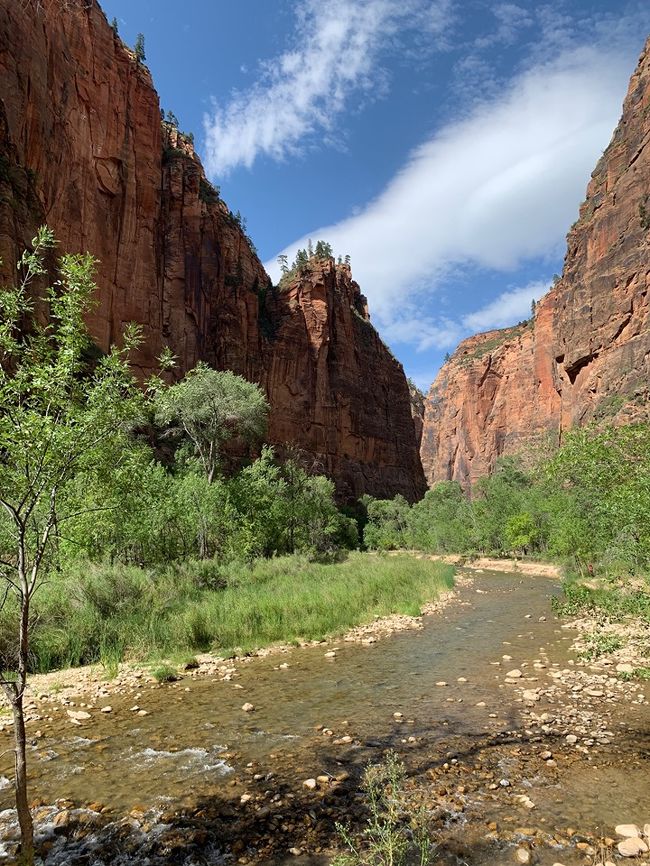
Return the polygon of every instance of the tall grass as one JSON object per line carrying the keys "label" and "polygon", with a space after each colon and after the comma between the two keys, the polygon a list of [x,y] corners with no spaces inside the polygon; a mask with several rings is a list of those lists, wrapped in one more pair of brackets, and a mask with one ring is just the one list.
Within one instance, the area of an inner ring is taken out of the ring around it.
{"label": "tall grass", "polygon": [[341,562],[317,563],[298,555],[258,561],[251,564],[184,563],[159,573],[129,566],[78,565],[43,586],[36,598],[38,621],[32,640],[32,667],[39,671],[99,661],[114,669],[117,660],[128,658],[146,660],[210,649],[227,655],[236,649],[247,651],[277,642],[290,642],[302,639],[320,639],[381,616],[393,613],[416,613],[422,604],[453,584],[453,568],[406,555],[387,557],[354,552]]}

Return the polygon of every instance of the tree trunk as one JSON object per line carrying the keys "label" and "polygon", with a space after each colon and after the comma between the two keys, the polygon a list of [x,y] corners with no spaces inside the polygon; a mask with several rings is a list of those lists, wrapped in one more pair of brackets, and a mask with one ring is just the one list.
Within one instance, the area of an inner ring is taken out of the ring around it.
{"label": "tree trunk", "polygon": [[18,861],[21,866],[33,866],[34,860],[33,825],[32,818],[28,803],[27,783],[26,741],[23,706],[23,694],[21,689],[12,702],[14,723],[15,745],[15,783],[16,805],[21,835],[21,843],[20,856]]}
{"label": "tree trunk", "polygon": [[20,627],[17,688],[12,700],[15,740],[15,781],[16,805],[21,835],[21,852],[18,863],[22,866],[33,866],[34,858],[33,823],[31,813],[28,805],[26,739],[24,717],[24,694],[26,685],[29,654],[29,622],[30,600],[29,585],[22,568],[23,559],[21,559],[21,570],[20,574],[22,589]]}

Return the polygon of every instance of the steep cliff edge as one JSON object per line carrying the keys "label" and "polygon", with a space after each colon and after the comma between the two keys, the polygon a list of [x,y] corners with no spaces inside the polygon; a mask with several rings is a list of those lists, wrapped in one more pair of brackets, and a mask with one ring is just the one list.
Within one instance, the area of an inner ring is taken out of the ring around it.
{"label": "steep cliff edge", "polygon": [[333,259],[322,261],[312,259],[308,267],[280,289],[268,292],[266,310],[273,329],[269,361],[262,378],[273,407],[270,432],[273,442],[297,443],[308,452],[320,456],[322,468],[328,475],[343,480],[346,497],[355,498],[365,492],[382,495],[389,490],[401,491],[411,501],[422,495],[426,486],[417,450],[415,425],[411,415],[410,395],[402,366],[387,350],[368,318],[367,304],[347,265],[335,265]]}
{"label": "steep cliff edge", "polygon": [[478,335],[465,340],[441,370],[431,388],[426,403],[421,455],[428,483],[454,478],[467,486],[489,471],[500,455],[537,447],[544,442],[557,444],[566,430],[592,421],[622,423],[646,416],[650,398],[650,332],[648,291],[650,283],[650,43],[649,39],[628,87],[621,118],[610,143],[593,172],[578,219],[569,232],[562,277],[536,307],[534,319],[526,325]]}
{"label": "steep cliff edge", "polygon": [[88,323],[101,350],[118,339],[126,321],[139,322],[145,341],[134,362],[142,375],[153,369],[162,346],[170,346],[178,358],[181,373],[203,360],[262,383],[271,401],[270,442],[298,445],[335,479],[340,495],[419,496],[424,486],[404,374],[370,325],[349,271],[327,263],[311,268],[282,293],[273,292],[267,275],[240,224],[207,181],[191,143],[161,121],[159,101],[148,71],[113,33],[95,0],[29,0],[0,4],[0,279],[14,276],[16,258],[44,219],[53,229],[63,251],[90,251],[98,260],[99,302]]}

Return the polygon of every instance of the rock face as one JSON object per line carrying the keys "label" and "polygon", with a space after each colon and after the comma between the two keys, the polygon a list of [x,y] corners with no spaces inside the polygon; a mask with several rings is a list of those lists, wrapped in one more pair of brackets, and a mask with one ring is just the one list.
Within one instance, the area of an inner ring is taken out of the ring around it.
{"label": "rock face", "polygon": [[424,485],[405,375],[370,325],[362,297],[347,268],[328,262],[315,264],[282,292],[275,291],[241,225],[208,182],[190,141],[161,120],[159,102],[148,71],[113,33],[95,0],[27,0],[0,3],[0,279],[13,278],[16,259],[44,219],[52,228],[64,252],[90,251],[98,260],[99,302],[88,322],[100,350],[119,340],[126,322],[140,323],[145,340],[133,363],[142,376],[155,369],[160,349],[169,345],[178,358],[180,374],[202,360],[262,383],[271,401],[270,442],[296,445],[336,480],[340,496],[403,494],[412,500],[422,493]]}
{"label": "rock face", "polygon": [[312,260],[311,265],[280,290],[267,293],[266,314],[273,329],[268,363],[262,375],[273,409],[270,427],[271,440],[277,443],[295,443],[310,454],[317,455],[326,474],[343,481],[347,498],[356,498],[364,492],[399,490],[410,500],[418,498],[426,488],[417,450],[415,425],[412,418],[409,391],[401,364],[388,352],[368,318],[367,304],[347,265],[336,265],[332,259],[325,261]]}
{"label": "rock face", "polygon": [[577,221],[570,229],[562,277],[537,305],[533,321],[523,325],[466,339],[442,368],[427,397],[421,455],[429,484],[454,478],[467,487],[491,469],[499,455],[557,445],[566,429],[588,423],[626,423],[646,416],[650,399],[650,333],[648,292],[650,280],[650,39],[630,82],[619,125],[592,175]]}

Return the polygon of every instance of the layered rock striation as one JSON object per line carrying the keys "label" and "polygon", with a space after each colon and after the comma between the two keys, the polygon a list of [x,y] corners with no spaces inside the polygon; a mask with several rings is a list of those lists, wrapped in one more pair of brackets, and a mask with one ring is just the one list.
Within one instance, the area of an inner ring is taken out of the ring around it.
{"label": "layered rock striation", "polygon": [[475,336],[464,341],[440,371],[427,397],[421,455],[428,482],[455,479],[467,487],[492,469],[498,456],[518,452],[539,453],[540,447],[557,445],[569,428],[590,423],[626,423],[646,416],[650,402],[650,332],[648,291],[650,286],[650,39],[631,78],[620,121],[610,143],[592,174],[578,220],[569,231],[563,275],[537,305],[532,321],[516,327]]}
{"label": "layered rock striation", "polygon": [[313,262],[282,291],[275,291],[242,226],[206,178],[190,141],[161,120],[159,101],[148,71],[111,30],[96,0],[27,0],[0,4],[0,233],[1,279],[14,278],[16,259],[44,220],[52,227],[64,252],[90,251],[97,259],[98,304],[89,318],[90,331],[101,351],[118,340],[127,321],[140,324],[145,339],[133,362],[142,376],[154,370],[162,347],[169,346],[178,358],[180,375],[201,359],[221,369],[229,369],[265,386],[271,404],[270,441],[278,446],[295,445],[336,481],[340,497],[403,494],[412,500],[422,493],[424,484],[404,373],[371,326],[362,297],[347,268],[330,262]]}

